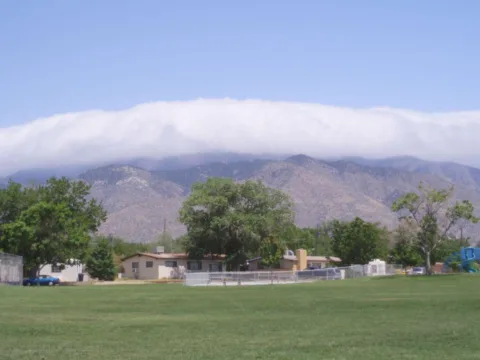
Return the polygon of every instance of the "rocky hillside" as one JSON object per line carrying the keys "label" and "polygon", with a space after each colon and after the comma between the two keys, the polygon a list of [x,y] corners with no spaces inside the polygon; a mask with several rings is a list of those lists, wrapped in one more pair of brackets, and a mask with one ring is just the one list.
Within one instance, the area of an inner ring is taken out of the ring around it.
{"label": "rocky hillside", "polygon": [[232,178],[236,180],[257,179],[268,185],[286,191],[296,203],[296,223],[301,226],[312,226],[329,219],[350,219],[357,215],[369,221],[379,221],[389,226],[395,226],[396,216],[389,210],[393,200],[403,193],[415,190],[421,180],[435,187],[447,187],[451,182],[455,183],[458,197],[471,199],[480,209],[480,186],[478,182],[480,170],[457,164],[439,164],[420,161],[416,166],[403,160],[398,162],[394,159],[381,161],[358,159],[351,159],[327,162],[299,155],[282,160],[250,160],[204,164],[183,169],[175,168],[171,170],[149,171],[133,166],[112,165],[87,171],[78,177],[92,184],[92,195],[103,202],[109,213],[109,218],[102,228],[102,232],[115,234],[135,242],[154,240],[162,230],[166,219],[168,231],[175,236],[181,235],[186,230],[177,220],[179,209],[194,182],[217,176]]}

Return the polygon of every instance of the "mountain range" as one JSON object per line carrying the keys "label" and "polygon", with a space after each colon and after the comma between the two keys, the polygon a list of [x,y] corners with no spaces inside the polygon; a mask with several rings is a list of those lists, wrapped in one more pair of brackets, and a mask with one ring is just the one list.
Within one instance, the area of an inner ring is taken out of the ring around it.
{"label": "mountain range", "polygon": [[[103,203],[109,214],[108,219],[101,229],[102,233],[123,237],[132,242],[145,242],[155,240],[164,228],[175,237],[185,233],[185,228],[178,221],[178,211],[188,194],[192,184],[210,177],[228,177],[239,181],[251,179],[263,181],[266,185],[283,190],[291,196],[295,203],[297,226],[315,226],[327,220],[336,219],[348,220],[358,216],[368,221],[380,222],[391,228],[397,223],[397,216],[390,209],[392,203],[399,195],[416,190],[421,181],[437,188],[444,188],[454,184],[456,199],[469,199],[480,210],[480,169],[456,163],[426,161],[411,157],[400,157],[381,159],[350,158],[321,160],[304,155],[285,157],[276,156],[227,153],[214,153],[181,156],[163,159],[136,159],[120,162],[116,165],[105,165],[88,168],[84,166],[53,169],[36,169],[13,174],[8,178],[21,183],[42,182],[51,176],[64,176],[85,181],[92,185],[91,195]],[[469,233],[474,239],[478,225],[468,228]],[[9,180],[0,178],[0,186]]]}

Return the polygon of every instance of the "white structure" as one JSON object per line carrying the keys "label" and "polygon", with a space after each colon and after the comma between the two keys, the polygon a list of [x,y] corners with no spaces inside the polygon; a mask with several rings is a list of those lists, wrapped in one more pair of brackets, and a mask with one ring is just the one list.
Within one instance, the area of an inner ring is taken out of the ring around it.
{"label": "white structure", "polygon": [[0,284],[21,284],[23,277],[23,257],[4,253],[0,253]]}
{"label": "white structure", "polygon": [[257,271],[253,272],[249,271],[239,272],[185,272],[184,285],[189,286],[236,286],[288,284],[302,283],[316,281],[326,281],[350,279],[372,276],[383,275],[395,275],[395,267],[392,265],[386,265],[382,260],[377,260],[368,265],[357,265],[341,268],[330,268],[310,270],[294,271]]}
{"label": "white structure", "polygon": [[75,259],[71,259],[69,264],[64,265],[66,266],[61,266],[49,264],[45,265],[40,271],[40,275],[50,275],[58,278],[63,282],[67,282],[88,281],[89,277],[85,270],[85,266]]}
{"label": "white structure", "polygon": [[367,276],[383,276],[387,275],[386,270],[386,262],[379,259],[374,259],[373,261],[369,262],[369,264],[365,266],[365,271]]}

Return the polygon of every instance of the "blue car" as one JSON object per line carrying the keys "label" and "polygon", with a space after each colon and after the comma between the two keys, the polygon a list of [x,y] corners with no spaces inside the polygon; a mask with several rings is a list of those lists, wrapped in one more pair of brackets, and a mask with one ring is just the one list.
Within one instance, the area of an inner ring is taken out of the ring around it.
{"label": "blue car", "polygon": [[40,275],[39,277],[29,278],[24,279],[23,281],[23,285],[26,286],[38,285],[43,286],[48,286],[59,285],[60,283],[60,279],[56,277],[54,277],[47,275]]}

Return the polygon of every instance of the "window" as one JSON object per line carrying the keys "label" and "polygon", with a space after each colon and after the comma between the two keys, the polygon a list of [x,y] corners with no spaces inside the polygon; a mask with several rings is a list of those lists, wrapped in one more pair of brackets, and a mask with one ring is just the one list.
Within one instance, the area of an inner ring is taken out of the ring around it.
{"label": "window", "polygon": [[59,265],[52,265],[51,268],[51,272],[54,273],[61,273],[61,269]]}
{"label": "window", "polygon": [[146,268],[153,268],[153,261],[146,261]]}
{"label": "window", "polygon": [[177,266],[177,261],[165,261],[165,266],[167,267],[171,267],[176,268]]}
{"label": "window", "polygon": [[139,262],[132,262],[132,269],[138,269],[139,267]]}
{"label": "window", "polygon": [[221,272],[222,270],[222,264],[220,263],[211,263],[213,264],[209,264],[209,271],[212,272]]}
{"label": "window", "polygon": [[188,261],[187,264],[187,269],[190,270],[194,271],[198,271],[202,269],[202,262],[200,261]]}

